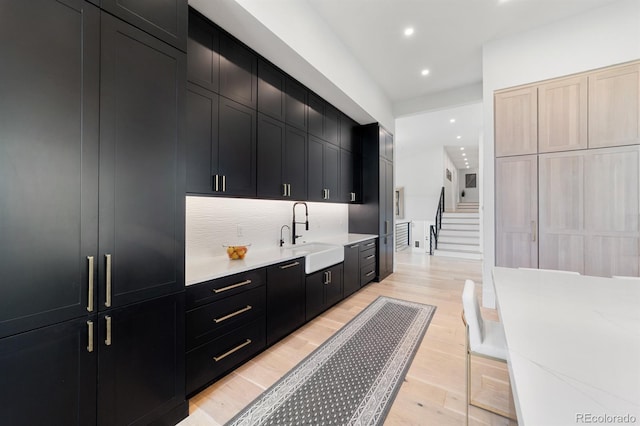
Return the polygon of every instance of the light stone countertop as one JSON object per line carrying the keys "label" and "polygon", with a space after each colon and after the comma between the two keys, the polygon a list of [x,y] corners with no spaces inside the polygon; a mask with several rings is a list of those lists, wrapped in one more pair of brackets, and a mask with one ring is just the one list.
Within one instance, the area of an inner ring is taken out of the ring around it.
{"label": "light stone countertop", "polygon": [[[249,250],[244,260],[230,260],[226,254],[218,256],[194,258],[190,257],[186,259],[186,286],[188,286],[231,275],[291,260],[300,257],[300,254],[294,255],[288,248],[293,247],[289,244],[282,248],[276,247],[267,249]],[[306,243],[319,242],[344,246],[351,245],[364,241],[378,237],[378,235],[368,234],[348,234],[335,235],[312,241]]]}
{"label": "light stone countertop", "polygon": [[[524,270],[494,267],[493,274],[499,313],[505,331],[508,353],[508,365],[519,426],[555,425],[635,423],[640,420],[640,281],[565,274],[556,271]],[[632,416],[635,421],[624,421],[615,416]]]}

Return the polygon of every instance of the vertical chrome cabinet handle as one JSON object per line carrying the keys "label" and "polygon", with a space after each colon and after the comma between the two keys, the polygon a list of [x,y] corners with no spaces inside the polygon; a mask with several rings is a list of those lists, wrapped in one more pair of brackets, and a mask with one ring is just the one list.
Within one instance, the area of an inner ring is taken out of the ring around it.
{"label": "vertical chrome cabinet handle", "polygon": [[283,186],[283,194],[282,194],[285,198],[287,195],[287,184],[282,184]]}
{"label": "vertical chrome cabinet handle", "polygon": [[226,175],[223,175],[222,178],[222,192],[226,192]]}
{"label": "vertical chrome cabinet handle", "polygon": [[88,331],[88,338],[87,351],[91,353],[92,352],[94,351],[94,342],[93,344],[94,336],[93,325],[93,321],[87,321]]}
{"label": "vertical chrome cabinet handle", "polygon": [[106,332],[105,345],[110,346],[112,343],[112,320],[111,316],[105,316],[106,324]]}
{"label": "vertical chrome cabinet handle", "polygon": [[532,240],[532,242],[536,242],[537,236],[537,232],[536,221],[531,221]]}
{"label": "vertical chrome cabinet handle", "polygon": [[87,312],[93,312],[94,308],[94,256],[87,256],[88,264],[88,297]]}
{"label": "vertical chrome cabinet handle", "polygon": [[327,199],[330,199],[330,189],[327,189]]}
{"label": "vertical chrome cabinet handle", "polygon": [[217,192],[219,191],[219,175],[215,174],[217,175],[214,175],[214,191]]}
{"label": "vertical chrome cabinet handle", "polygon": [[106,284],[106,288],[105,307],[111,307],[111,303],[112,281],[112,265],[111,254],[105,254],[106,277],[105,280]]}
{"label": "vertical chrome cabinet handle", "polygon": [[332,271],[328,271],[328,278],[329,278],[328,282],[331,283],[332,281]]}
{"label": "vertical chrome cabinet handle", "polygon": [[323,274],[324,276],[324,282],[323,284],[327,285],[328,283],[328,272],[325,271]]}
{"label": "vertical chrome cabinet handle", "polygon": [[290,198],[291,196],[291,184],[287,184],[287,194]]}

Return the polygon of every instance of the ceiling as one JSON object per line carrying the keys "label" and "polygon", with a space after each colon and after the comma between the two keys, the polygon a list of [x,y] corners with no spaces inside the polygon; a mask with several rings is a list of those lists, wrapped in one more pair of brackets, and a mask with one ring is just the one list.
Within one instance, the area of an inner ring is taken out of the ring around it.
{"label": "ceiling", "polygon": [[[392,103],[481,82],[482,78],[482,45],[488,41],[500,38],[531,29],[610,3],[616,0],[306,0],[317,12],[370,74]],[[403,31],[408,27],[414,28],[414,34],[407,38]],[[427,76],[420,75],[423,69],[430,70]]]}

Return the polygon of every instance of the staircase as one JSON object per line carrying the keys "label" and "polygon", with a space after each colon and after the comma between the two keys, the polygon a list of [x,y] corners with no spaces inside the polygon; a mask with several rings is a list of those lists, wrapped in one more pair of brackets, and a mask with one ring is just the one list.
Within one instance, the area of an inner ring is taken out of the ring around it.
{"label": "staircase", "polygon": [[442,226],[439,232],[438,241],[438,247],[434,252],[434,256],[441,256],[480,260],[482,256],[480,249],[479,238],[479,224],[478,203],[465,202],[458,204],[455,212],[444,212],[442,218]]}

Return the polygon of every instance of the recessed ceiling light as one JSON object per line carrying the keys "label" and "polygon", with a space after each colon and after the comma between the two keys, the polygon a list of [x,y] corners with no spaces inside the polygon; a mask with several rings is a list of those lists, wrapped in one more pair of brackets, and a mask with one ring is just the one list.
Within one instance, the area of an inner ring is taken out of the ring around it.
{"label": "recessed ceiling light", "polygon": [[460,150],[463,151],[464,149],[464,147],[460,147]]}
{"label": "recessed ceiling light", "polygon": [[463,156],[466,157],[466,153],[462,153]]}
{"label": "recessed ceiling light", "polygon": [[469,166],[467,164],[466,168],[469,169]]}
{"label": "recessed ceiling light", "polygon": [[455,137],[457,138],[455,139],[461,139],[461,136],[459,135]]}
{"label": "recessed ceiling light", "polygon": [[414,34],[414,29],[413,27],[409,27],[404,30],[404,35],[408,37]]}
{"label": "recessed ceiling light", "polygon": [[424,69],[421,71],[421,75],[424,76],[428,75],[430,71],[428,69]]}
{"label": "recessed ceiling light", "polygon": [[455,121],[455,118],[451,118],[450,121],[450,123],[455,123],[456,119]]}

